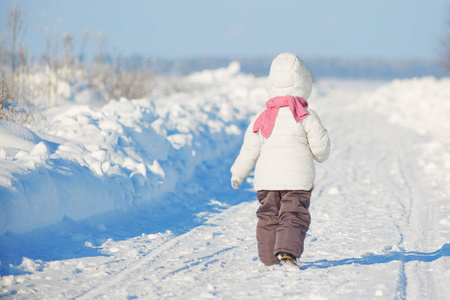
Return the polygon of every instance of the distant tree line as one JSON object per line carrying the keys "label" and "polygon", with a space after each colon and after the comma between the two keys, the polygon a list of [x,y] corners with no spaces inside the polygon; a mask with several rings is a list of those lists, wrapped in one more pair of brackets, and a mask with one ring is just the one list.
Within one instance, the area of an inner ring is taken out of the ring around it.
{"label": "distant tree line", "polygon": [[444,33],[442,39],[441,43],[441,47],[442,51],[441,56],[443,60],[443,67],[448,71],[450,71],[450,4],[447,9],[447,21]]}

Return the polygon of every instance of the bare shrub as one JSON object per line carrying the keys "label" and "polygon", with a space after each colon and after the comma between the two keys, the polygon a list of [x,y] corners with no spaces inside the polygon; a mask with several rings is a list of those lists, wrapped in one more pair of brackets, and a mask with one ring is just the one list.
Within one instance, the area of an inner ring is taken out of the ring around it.
{"label": "bare shrub", "polygon": [[120,55],[111,63],[102,63],[98,61],[90,73],[90,80],[91,84],[102,96],[105,101],[109,101],[113,99],[118,99],[122,98],[133,99],[142,98],[148,96],[151,92],[153,88],[152,84],[154,76],[148,69],[146,66],[148,59],[143,58],[141,63],[135,60],[132,62],[123,62],[122,58]]}
{"label": "bare shrub", "polygon": [[[9,103],[7,96],[7,86],[3,77],[0,86],[0,119],[17,123],[23,124],[27,124],[32,122],[36,120],[35,115],[35,110],[32,106],[15,103]],[[39,115],[39,119],[46,119],[40,113]]]}
{"label": "bare shrub", "polygon": [[22,31],[25,17],[23,12],[19,9],[17,3],[7,12],[6,25],[8,36],[11,42],[10,43],[11,49],[10,47],[11,62],[10,60],[11,66],[11,73],[10,86],[9,91],[14,98],[16,91],[16,87],[15,83],[16,79],[16,50],[18,42],[19,36]]}
{"label": "bare shrub", "polygon": [[25,45],[26,44],[20,43],[19,37],[22,31],[25,19],[25,14],[19,9],[18,5],[14,5],[7,13],[6,20],[7,38],[8,44],[4,39],[0,44],[0,59],[1,63],[0,70],[1,77],[0,88],[0,119],[11,121],[24,124],[31,122],[34,118],[31,105],[29,107],[27,98],[29,85],[27,81],[31,60]]}

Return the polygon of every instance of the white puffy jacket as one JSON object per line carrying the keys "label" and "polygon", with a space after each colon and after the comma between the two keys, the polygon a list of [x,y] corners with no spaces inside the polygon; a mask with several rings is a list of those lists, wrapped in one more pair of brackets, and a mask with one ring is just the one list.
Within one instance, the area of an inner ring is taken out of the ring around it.
{"label": "white puffy jacket", "polygon": [[[247,177],[255,165],[255,190],[311,190],[314,184],[315,176],[314,160],[322,162],[328,158],[330,150],[330,143],[327,131],[322,125],[318,116],[313,110],[307,108],[308,116],[297,123],[288,107],[281,107],[271,134],[266,140],[259,132],[253,134],[253,126],[257,116],[253,120],[246,131],[243,144],[239,155],[231,168],[232,178],[241,182]],[[302,97],[307,101],[312,89],[312,80],[309,72],[302,61],[292,53],[283,53],[276,57],[272,63],[268,80],[268,92],[270,98],[289,95]]]}

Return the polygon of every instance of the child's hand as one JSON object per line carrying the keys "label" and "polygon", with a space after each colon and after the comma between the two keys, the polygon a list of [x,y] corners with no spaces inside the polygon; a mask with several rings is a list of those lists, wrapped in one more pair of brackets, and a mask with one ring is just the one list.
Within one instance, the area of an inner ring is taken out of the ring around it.
{"label": "child's hand", "polygon": [[231,186],[235,189],[239,189],[243,180],[244,179],[242,179],[238,177],[232,176],[231,181]]}

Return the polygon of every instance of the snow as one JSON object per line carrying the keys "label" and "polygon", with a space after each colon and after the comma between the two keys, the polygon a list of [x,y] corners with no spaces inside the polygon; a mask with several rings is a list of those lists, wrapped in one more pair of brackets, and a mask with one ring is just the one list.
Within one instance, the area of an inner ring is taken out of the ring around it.
{"label": "snow", "polygon": [[317,177],[311,204],[312,224],[308,233],[300,272],[287,271],[278,266],[266,267],[258,261],[255,236],[257,202],[250,177],[237,192],[229,184],[229,169],[240,148],[244,131],[251,117],[263,108],[267,97],[265,89],[266,79],[240,73],[239,64],[233,63],[227,68],[199,72],[179,79],[180,91],[169,95],[157,89],[151,99],[118,99],[101,106],[90,92],[63,84],[60,93],[65,100],[44,111],[48,122],[25,127],[0,120],[0,297],[19,299],[70,298],[152,299],[157,298],[193,299],[285,299],[444,299],[450,295],[450,216],[449,212],[450,178],[450,134],[448,118],[450,111],[450,79],[430,77],[396,80],[390,82],[329,79],[319,81],[309,102],[329,131],[332,143],[332,155],[327,162],[317,165]]}

